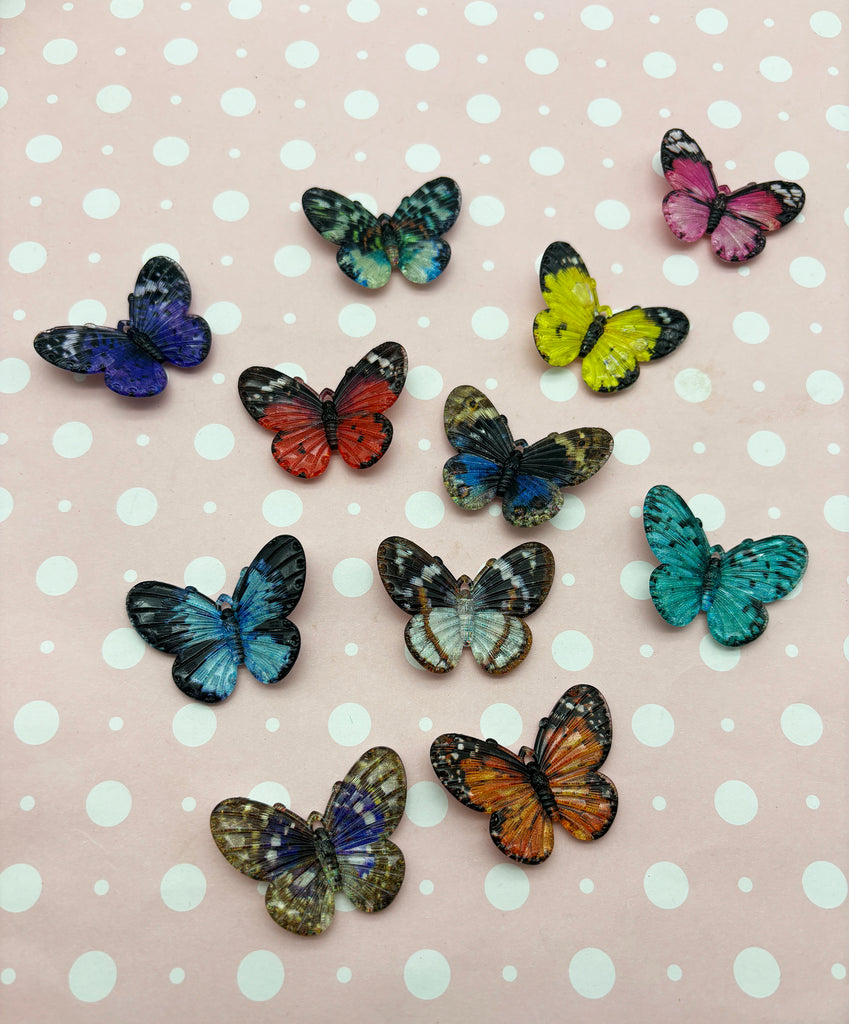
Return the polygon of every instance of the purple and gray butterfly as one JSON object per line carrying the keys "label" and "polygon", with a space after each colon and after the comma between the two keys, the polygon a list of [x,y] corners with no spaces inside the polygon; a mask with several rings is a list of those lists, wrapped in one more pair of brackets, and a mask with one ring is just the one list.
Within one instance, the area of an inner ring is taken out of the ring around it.
{"label": "purple and gray butterfly", "polygon": [[396,828],[404,811],[406,796],[406,773],[399,755],[388,747],[374,747],[362,754],[341,782],[335,782],[324,813],[313,812],[305,819],[281,804],[272,806],[246,798],[228,798],[218,804],[211,813],[210,828],[218,848],[230,864],[249,877],[269,883],[265,895],[266,909],[277,924],[299,935],[318,935],[329,926],[335,910],[335,893],[342,892],[357,909],[367,912],[382,911],[393,901],[402,884],[406,868],[402,851],[388,838]]}
{"label": "purple and gray butterfly", "polygon": [[188,312],[191,300],[191,285],[179,264],[165,256],[155,256],[146,262],[139,273],[133,292],[128,297],[130,317],[113,328],[92,325],[55,327],[39,333],[34,340],[35,351],[48,362],[62,369],[81,374],[103,373],[106,386],[120,395],[131,397],[146,397],[159,394],[167,384],[164,362],[180,367],[195,367],[207,357],[211,343],[210,327],[203,317]]}
{"label": "purple and gray butterfly", "polygon": [[516,667],[529,653],[533,635],[523,618],[536,610],[548,595],[554,576],[554,557],[550,549],[541,543],[529,542],[515,547],[499,558],[490,558],[472,580],[467,574],[456,579],[439,558],[430,554],[414,542],[399,536],[392,536],[380,543],[377,554],[378,570],[385,589],[396,605],[411,615],[404,632],[406,646],[414,659],[430,672],[443,673],[455,667],[465,646],[469,646],[477,663],[491,674],[503,674]]}

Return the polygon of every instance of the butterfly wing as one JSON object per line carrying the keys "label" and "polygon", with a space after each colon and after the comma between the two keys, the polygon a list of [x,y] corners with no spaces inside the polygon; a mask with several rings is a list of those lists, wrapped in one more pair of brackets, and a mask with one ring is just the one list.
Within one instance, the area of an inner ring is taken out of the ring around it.
{"label": "butterfly wing", "polygon": [[483,740],[461,734],[450,733],[439,736],[432,744],[430,752],[431,763],[440,782],[457,800],[474,810],[490,814],[490,836],[497,847],[510,858],[524,863],[533,864],[546,859],[553,850],[554,837],[552,823],[534,791],[526,765],[515,754],[492,739]]}
{"label": "butterfly wing", "polygon": [[408,370],[407,354],[403,346],[394,342],[386,342],[369,351],[357,364],[347,370],[335,393],[336,437],[339,453],[347,464],[355,468],[368,468],[380,459],[390,444],[393,432],[392,424],[382,413],[394,404],[403,389]]}
{"label": "butterfly wing", "polygon": [[450,246],[440,237],[453,226],[459,214],[461,203],[461,193],[456,181],[447,177],[441,177],[426,183],[410,196],[403,199],[391,219],[391,225],[398,238],[398,267],[408,280],[416,284],[425,284],[439,276],[448,264],[451,254]]}
{"label": "butterfly wing", "polygon": [[569,243],[558,241],[550,244],[544,252],[540,267],[540,287],[548,308],[536,315],[533,330],[535,343],[543,359],[555,366],[565,366],[580,356],[583,341],[596,313],[600,310],[595,281],[590,276],[582,258]]}
{"label": "butterfly wing", "polygon": [[373,747],[360,757],[340,784],[334,788],[323,817],[324,825],[330,834],[334,845],[342,890],[358,909],[368,912],[383,910],[396,897],[404,878],[405,862],[401,850],[388,838],[397,826],[403,813],[406,799],[406,775],[402,761],[396,752],[387,747]]}
{"label": "butterfly wing", "polygon": [[471,385],[462,385],[453,389],[446,400],[444,408],[444,426],[449,442],[460,453],[446,461],[443,470],[444,484],[452,500],[461,507],[470,510],[482,509],[494,499],[504,466],[515,449],[513,437],[506,420],[483,393]]}
{"label": "butterfly wing", "polygon": [[192,587],[181,588],[157,581],[143,581],[132,587],[126,598],[127,613],[133,626],[146,642],[157,649],[176,656],[172,671],[174,681],[180,690],[188,696],[206,703],[216,703],[226,699],[235,687],[238,668],[243,659],[236,621],[232,613],[221,611],[213,601]]}
{"label": "butterfly wing", "polygon": [[805,198],[804,190],[795,183],[783,181],[771,181],[764,183],[752,183],[730,194],[726,200],[725,211],[711,235],[711,244],[717,256],[727,262],[741,262],[752,258],[763,250],[766,243],[764,232],[775,230],[794,219],[803,209]]}
{"label": "butterfly wing", "polygon": [[104,383],[113,391],[126,397],[146,397],[160,393],[166,385],[167,377],[161,363],[137,347],[123,330],[86,325],[56,327],[39,333],[34,340],[34,348],[41,357],[53,365],[71,372],[87,374],[104,373]]}
{"label": "butterfly wing", "polygon": [[541,721],[534,748],[535,759],[546,776],[556,803],[560,824],[579,840],[599,839],[610,827],[616,814],[618,799],[616,786],[598,770],[608,755],[612,739],[612,725],[608,706],[602,694],[593,686],[581,684],[572,687],[560,698],[549,716]]}
{"label": "butterfly wing", "polygon": [[231,865],[249,877],[269,882],[265,897],[267,910],[277,924],[297,934],[312,935],[321,933],[331,921],[334,911],[334,895],[318,857],[315,834],[307,822],[280,804],[273,806],[243,798],[230,798],[221,802],[212,810],[210,828],[218,848]]}
{"label": "butterfly wing", "polygon": [[191,288],[186,274],[177,262],[165,256],[154,256],[146,262],[139,273],[133,292],[129,297],[130,328],[145,335],[145,344],[150,344],[165,361],[180,367],[191,367],[197,365],[207,357],[211,344],[211,333],[207,321],[202,317],[188,312],[191,301]]}
{"label": "butterfly wing", "polygon": [[300,635],[296,626],[287,618],[300,599],[305,584],[306,562],[303,547],[295,537],[281,534],[267,543],[243,572],[233,595],[233,609],[244,654],[244,662],[249,671],[262,683],[274,683],[285,677],[295,662],[300,649]]}
{"label": "butterfly wing", "polygon": [[311,188],[305,192],[302,198],[302,206],[305,214],[312,225],[324,238],[338,246],[337,263],[344,273],[357,283],[367,288],[379,288],[387,283],[391,274],[392,264],[385,250],[378,221],[362,204],[333,191],[320,188]]}
{"label": "butterfly wing", "polygon": [[312,478],[321,474],[327,467],[331,454],[322,418],[323,404],[318,394],[302,380],[267,367],[253,366],[243,371],[239,377],[238,388],[240,398],[248,413],[265,428],[276,432],[271,447],[273,456],[280,466],[292,474],[302,478]]}
{"label": "butterfly wing", "polygon": [[663,199],[663,213],[670,230],[682,241],[693,242],[702,237],[707,231],[712,205],[719,192],[712,170],[712,163],[707,160],[697,142],[681,129],[671,129],[665,133],[660,147],[661,165],[665,177],[672,190]]}
{"label": "butterfly wing", "polygon": [[654,555],[662,564],[653,570],[649,583],[650,595],[655,606],[663,618],[672,625],[681,626],[688,624],[700,610],[704,580],[710,558],[710,548],[700,521],[695,517],[682,497],[666,485],[657,485],[649,490],[644,503],[643,522],[647,540]]}

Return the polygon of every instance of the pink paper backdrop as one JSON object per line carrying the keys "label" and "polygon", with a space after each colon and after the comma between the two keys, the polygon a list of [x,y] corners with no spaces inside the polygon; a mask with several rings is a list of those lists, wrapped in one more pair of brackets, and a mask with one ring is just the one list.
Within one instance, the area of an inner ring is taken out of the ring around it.
{"label": "pink paper backdrop", "polygon": [[[653,3],[321,2],[126,0],[66,3],[0,0],[3,60],[2,314],[4,621],[0,1003],[6,1021],[274,1020],[511,1020],[844,1022],[847,1018],[846,530],[846,279],[847,4],[757,0],[711,8],[677,0]],[[409,866],[401,894],[384,914],[340,913],[323,937],[306,941],[274,926],[253,883],[232,870],[210,840],[207,814],[219,799],[241,793],[322,810],[333,781],[371,744],[393,745],[408,766],[409,809],[395,835]],[[565,689],[580,680],[600,686],[612,707],[615,741],[606,769],[620,790],[619,818],[602,842],[583,845],[560,833],[552,858],[535,869],[509,863],[490,843],[485,820],[444,795],[429,766],[429,742],[446,729],[494,736],[518,749]],[[136,579],[185,580],[216,596],[272,535],[293,531],[308,552],[307,590],[293,616],[304,638],[300,660],[283,685],[264,689],[243,671],[232,699],[214,709],[187,702],[170,680],[170,659],[140,643],[125,619],[124,594]],[[553,547],[558,580],[532,624],[535,648],[516,672],[491,680],[466,656],[451,675],[431,678],[404,657],[404,615],[387,599],[374,568],[377,543],[393,532],[412,537],[461,574],[531,535]],[[793,532],[809,545],[811,564],[798,594],[773,606],[767,634],[742,652],[719,648],[701,620],[681,631],[665,626],[646,597],[651,558],[638,515],[647,488],[663,481],[691,500],[715,543]],[[442,490],[442,403],[457,383],[479,385],[530,441],[554,429],[600,424],[616,435],[615,455],[554,522],[520,535],[496,513],[463,514]],[[298,366],[315,387],[332,386],[374,343],[399,339],[410,352],[409,386],[391,412],[396,438],[381,464],[360,474],[337,461],[313,484],[289,478],[269,457],[270,437],[243,411],[234,384],[248,364]],[[47,365],[31,349],[36,332],[61,323],[117,323],[142,261],[158,251],[180,259],[215,337],[209,359],[195,371],[174,371],[161,398],[133,402]],[[576,245],[613,308],[663,303],[684,309],[694,325],[687,342],[619,397],[592,395],[572,368],[547,369],[531,342],[540,252],[556,238]],[[299,210],[300,194],[313,184],[370,197],[372,209],[387,209],[437,173],[456,177],[465,197],[446,274],[421,290],[398,278],[376,293],[352,284]],[[809,204],[750,267],[721,266],[706,243],[683,247],[663,224],[657,150],[663,131],[678,125],[697,137],[728,185],[780,176],[803,182]]]}

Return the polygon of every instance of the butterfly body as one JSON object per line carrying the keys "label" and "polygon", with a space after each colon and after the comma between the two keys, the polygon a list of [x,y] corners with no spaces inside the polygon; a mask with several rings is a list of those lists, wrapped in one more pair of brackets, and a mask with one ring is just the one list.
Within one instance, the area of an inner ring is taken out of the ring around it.
{"label": "butterfly body", "polygon": [[761,183],[751,182],[734,192],[727,185],[717,185],[712,167],[696,141],[680,129],[672,129],[663,136],[660,153],[662,170],[672,189],[663,199],[663,215],[670,229],[681,241],[694,242],[707,234],[716,255],[725,262],[742,262],[754,258],[766,245],[765,233],[776,230],[796,218],[804,208],[805,192],[797,183],[778,180]]}

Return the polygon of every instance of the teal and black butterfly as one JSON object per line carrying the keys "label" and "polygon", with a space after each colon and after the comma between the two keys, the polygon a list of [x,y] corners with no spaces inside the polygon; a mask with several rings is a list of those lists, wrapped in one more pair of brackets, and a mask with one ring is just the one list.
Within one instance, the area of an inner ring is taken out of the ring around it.
{"label": "teal and black butterfly", "polygon": [[327,240],[338,246],[337,263],[344,273],[358,284],[372,289],[384,286],[389,281],[393,267],[398,269],[413,284],[426,284],[440,275],[448,264],[451,254],[450,246],[440,237],[455,224],[460,211],[461,195],[459,187],[453,179],[441,177],[428,182],[400,203],[394,214],[375,217],[359,202],[333,191],[315,187],[307,190],[302,197],[303,211],[313,227]]}
{"label": "teal and black butterfly", "polygon": [[249,877],[269,883],[265,895],[266,909],[277,924],[299,935],[318,935],[330,924],[335,910],[335,893],[342,892],[357,909],[367,912],[382,911],[393,901],[402,884],[406,868],[402,851],[388,838],[401,820],[406,800],[406,774],[399,755],[388,747],[374,747],[363,753],[342,781],[335,783],[323,815],[313,811],[306,820],[281,804],[269,805],[246,798],[228,798],[218,804],[211,813],[210,828],[218,848],[231,865]]}
{"label": "teal and black butterfly", "polygon": [[706,612],[709,631],[716,641],[726,646],[737,647],[755,640],[765,629],[769,618],[764,604],[783,598],[798,584],[806,569],[808,558],[806,546],[795,536],[777,535],[758,540],[747,539],[726,552],[721,545],[709,545],[700,520],[696,518],[682,497],[665,484],[650,488],[644,503],[643,519],[648,545],[661,564],[652,571],[649,584],[651,598],[660,615],[670,624],[678,627],[688,625],[700,611]]}

